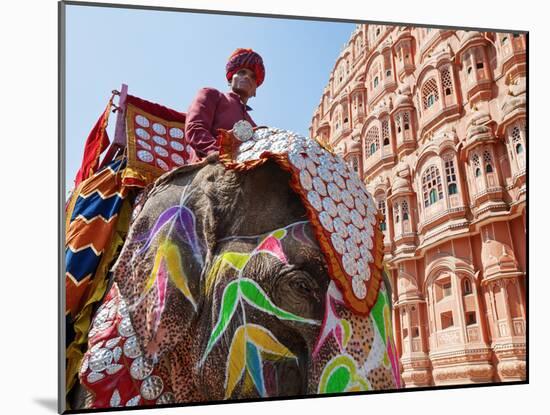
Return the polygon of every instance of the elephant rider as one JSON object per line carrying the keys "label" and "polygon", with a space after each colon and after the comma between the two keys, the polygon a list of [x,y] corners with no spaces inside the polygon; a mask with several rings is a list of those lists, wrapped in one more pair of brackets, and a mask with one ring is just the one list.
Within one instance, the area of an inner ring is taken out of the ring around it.
{"label": "elephant rider", "polygon": [[226,77],[230,91],[224,93],[216,89],[207,87],[200,89],[191,104],[187,112],[185,132],[186,142],[194,149],[197,158],[202,158],[211,153],[220,150],[217,141],[217,132],[219,128],[231,130],[237,121],[246,120],[255,128],[256,125],[248,113],[251,109],[247,104],[248,100],[256,95],[256,88],[263,83],[265,76],[265,70],[261,56],[252,50],[239,48],[232,53],[226,65]]}

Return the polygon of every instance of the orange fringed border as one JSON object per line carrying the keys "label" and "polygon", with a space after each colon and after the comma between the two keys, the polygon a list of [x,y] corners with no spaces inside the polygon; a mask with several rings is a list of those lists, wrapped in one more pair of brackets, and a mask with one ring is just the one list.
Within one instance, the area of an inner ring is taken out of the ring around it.
{"label": "orange fringed border", "polygon": [[[367,296],[363,299],[359,299],[354,295],[351,283],[346,276],[338,259],[338,254],[334,251],[313,207],[311,207],[304,193],[295,170],[290,164],[286,154],[276,154],[266,151],[260,155],[260,159],[242,163],[235,162],[235,158],[238,147],[238,141],[229,130],[218,129],[218,141],[220,145],[219,160],[229,169],[239,171],[247,171],[255,169],[270,160],[274,161],[282,168],[291,173],[290,186],[299,197],[306,208],[307,215],[314,229],[317,238],[328,265],[330,277],[342,292],[345,303],[351,310],[361,315],[368,315],[376,302],[382,280],[383,260],[383,240],[384,236],[378,225],[374,227],[373,256],[374,262],[369,264],[371,275],[367,285]],[[382,216],[378,213],[376,217],[379,224],[383,220]]]}

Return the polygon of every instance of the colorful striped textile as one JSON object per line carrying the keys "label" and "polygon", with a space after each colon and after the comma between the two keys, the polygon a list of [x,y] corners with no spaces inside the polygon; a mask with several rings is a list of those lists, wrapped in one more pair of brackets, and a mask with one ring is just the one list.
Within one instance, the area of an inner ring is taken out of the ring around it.
{"label": "colorful striped textile", "polygon": [[108,283],[107,275],[110,264],[115,259],[119,248],[123,243],[128,228],[131,208],[127,188],[122,185],[122,176],[126,163],[126,159],[120,158],[115,160],[83,182],[75,189],[67,206],[66,217],[66,232],[65,251],[66,263],[65,276],[66,298],[66,348],[67,369],[66,388],[67,394],[75,383],[79,365],[85,350],[94,305],[104,298]]}

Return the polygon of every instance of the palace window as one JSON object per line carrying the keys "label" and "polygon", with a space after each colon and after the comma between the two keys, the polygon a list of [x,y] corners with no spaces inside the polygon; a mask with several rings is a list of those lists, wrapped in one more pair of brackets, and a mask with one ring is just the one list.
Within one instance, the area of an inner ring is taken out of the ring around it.
{"label": "palace window", "polygon": [[394,209],[395,223],[398,223],[399,221],[399,204],[397,203],[394,204]]}
{"label": "palace window", "polygon": [[437,89],[437,84],[436,79],[432,78],[426,82],[423,87],[422,91],[423,109],[427,109],[433,105],[437,100],[438,102],[439,97]]}
{"label": "palace window", "polygon": [[427,207],[435,203],[439,200],[443,198],[443,192],[442,188],[441,177],[438,170],[436,166],[432,166],[427,169],[422,178],[423,195],[424,201],[424,206]]}
{"label": "palace window", "polygon": [[390,77],[391,75],[391,70],[387,70],[386,73],[386,77]]}
{"label": "palace window", "polygon": [[367,157],[371,156],[378,150],[379,146],[379,131],[378,127],[374,126],[368,130],[366,137],[366,150],[368,155]]}
{"label": "palace window", "polygon": [[413,326],[413,332],[412,337],[417,338],[415,337],[419,337],[419,328],[415,326],[414,328]]}
{"label": "palace window", "polygon": [[407,112],[403,113],[404,130],[409,130],[409,114],[410,113]]}
{"label": "palace window", "polygon": [[352,167],[354,172],[358,172],[359,170],[359,166],[358,157],[354,156],[352,159]]}
{"label": "palace window", "polygon": [[445,68],[442,72],[442,82],[445,95],[447,96],[452,94],[453,90],[450,72],[449,69]]}
{"label": "palace window", "polygon": [[476,313],[474,312],[467,312],[466,315],[466,324],[467,326],[474,325],[477,323],[476,318]]}
{"label": "palace window", "polygon": [[456,175],[453,157],[452,154],[449,154],[444,157],[445,161],[445,168],[446,178],[448,193],[450,195],[456,194],[458,192]]}
{"label": "palace window", "polygon": [[385,146],[390,144],[389,133],[389,124],[387,120],[384,120],[382,123],[382,129],[383,145]]}
{"label": "palace window", "polygon": [[467,278],[465,278],[463,284],[463,294],[466,295],[471,294],[472,292],[472,288],[470,280]]}
{"label": "palace window", "polygon": [[480,163],[479,157],[477,153],[474,153],[472,157],[472,163],[475,177],[479,177],[481,176],[481,172]]}
{"label": "palace window", "polygon": [[441,325],[442,329],[446,329],[453,326],[454,325],[452,311],[448,311],[448,312],[441,313],[440,317],[441,319]]}
{"label": "palace window", "polygon": [[512,130],[512,141],[516,154],[520,154],[524,152],[524,150],[522,142],[520,130],[518,126],[515,126]]}
{"label": "palace window", "polygon": [[385,200],[382,199],[378,201],[378,208],[379,212],[383,215],[383,218],[380,224],[380,230],[384,231],[387,229],[386,222],[386,211]]}
{"label": "palace window", "polygon": [[377,75],[374,79],[373,84],[373,88],[376,88],[377,87],[379,82],[378,77]]}
{"label": "palace window", "polygon": [[476,69],[483,69],[484,65],[483,62],[478,62],[476,65]]}
{"label": "palace window", "polygon": [[398,114],[395,118],[395,122],[397,131],[397,133],[401,133],[401,118]]}
{"label": "palace window", "polygon": [[409,219],[408,204],[408,202],[407,201],[403,201],[402,204],[402,213],[403,219],[404,221]]}
{"label": "palace window", "polygon": [[493,172],[492,159],[490,152],[487,150],[485,150],[483,154],[484,163],[485,165],[485,169],[486,173],[491,173]]}

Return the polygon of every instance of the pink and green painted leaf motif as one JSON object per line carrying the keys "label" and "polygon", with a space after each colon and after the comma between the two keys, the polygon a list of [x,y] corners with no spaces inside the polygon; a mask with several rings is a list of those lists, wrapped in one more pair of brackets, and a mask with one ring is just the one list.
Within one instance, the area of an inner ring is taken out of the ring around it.
{"label": "pink and green painted leaf motif", "polygon": [[243,297],[250,305],[259,310],[269,314],[274,315],[283,320],[289,320],[313,324],[319,324],[316,320],[307,319],[286,311],[278,307],[269,299],[267,295],[255,281],[244,278],[239,281],[240,291]]}
{"label": "pink and green painted leaf motif", "polygon": [[291,358],[296,359],[296,357],[291,351],[278,341],[270,331],[256,324],[242,324],[235,332],[230,346],[226,369],[225,392],[225,399],[230,398],[236,386],[243,377],[245,369],[261,397],[267,396],[263,371],[263,364],[264,354],[280,358]]}
{"label": "pink and green painted leaf motif", "polygon": [[318,388],[318,393],[337,393],[363,391],[369,390],[369,386],[368,381],[358,374],[356,363],[349,355],[339,355],[332,359],[325,367],[321,376]]}
{"label": "pink and green painted leaf motif", "polygon": [[157,250],[153,267],[149,277],[145,284],[144,293],[148,293],[152,288],[159,277],[159,273],[161,277],[160,295],[158,300],[163,303],[166,290],[166,282],[161,278],[164,278],[164,269],[161,269],[161,265],[166,267],[168,278],[192,305],[196,311],[196,303],[189,288],[186,275],[184,273],[181,261],[181,257],[178,246],[167,240],[160,244]]}
{"label": "pink and green painted leaf motif", "polygon": [[248,304],[261,311],[277,317],[282,320],[288,320],[300,322],[308,324],[320,324],[315,320],[307,319],[286,311],[277,306],[269,299],[267,295],[255,281],[245,278],[232,281],[225,287],[222,297],[222,302],[218,319],[207,345],[204,356],[201,361],[201,365],[226,330],[237,307],[238,301],[244,299]]}
{"label": "pink and green painted leaf motif", "polygon": [[222,297],[222,301],[220,313],[218,320],[215,326],[207,345],[203,361],[212,349],[215,344],[223,334],[227,328],[234,313],[237,307],[239,296],[239,291],[238,280],[234,280],[225,287]]}

